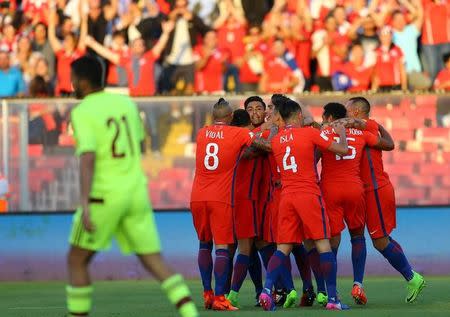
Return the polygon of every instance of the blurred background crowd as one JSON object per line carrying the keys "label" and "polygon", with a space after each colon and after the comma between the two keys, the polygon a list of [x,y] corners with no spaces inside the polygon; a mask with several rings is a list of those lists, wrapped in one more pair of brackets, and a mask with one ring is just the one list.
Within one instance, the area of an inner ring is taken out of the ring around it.
{"label": "blurred background crowd", "polygon": [[333,91],[450,90],[450,1],[442,0],[167,0],[0,0],[0,97],[21,97],[67,96],[73,92],[70,82],[70,62],[84,54],[96,54],[104,63],[107,86],[128,89],[132,96],[211,94],[229,92],[291,93]]}

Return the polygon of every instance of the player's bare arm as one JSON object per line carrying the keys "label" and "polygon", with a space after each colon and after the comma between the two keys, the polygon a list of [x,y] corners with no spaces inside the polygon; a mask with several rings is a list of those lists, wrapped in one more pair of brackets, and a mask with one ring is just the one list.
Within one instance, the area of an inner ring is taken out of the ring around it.
{"label": "player's bare arm", "polygon": [[343,118],[336,120],[329,124],[334,128],[336,125],[343,124],[345,128],[355,128],[361,130],[365,130],[366,128],[366,123],[364,120],[356,118]]}
{"label": "player's bare arm", "polygon": [[271,151],[271,140],[278,132],[278,128],[275,124],[270,129],[270,133],[268,139],[262,138],[260,135],[256,136],[254,140],[250,146],[246,148],[242,155],[243,158],[248,159],[254,158]]}
{"label": "player's bare arm", "polygon": [[89,199],[90,194],[92,186],[95,162],[95,152],[86,152],[80,155],[80,175],[81,197],[81,206],[83,211],[82,216],[83,220],[83,224],[87,232],[91,232],[95,230],[95,228],[91,222],[90,218]]}
{"label": "player's bare arm", "polygon": [[347,141],[345,128],[343,124],[339,124],[334,127],[335,132],[339,135],[339,142],[333,142],[328,148],[328,150],[333,152],[339,155],[343,155],[347,154],[348,150],[348,146]]}
{"label": "player's bare arm", "polygon": [[373,147],[384,151],[391,151],[395,149],[395,143],[393,139],[387,130],[381,125],[379,125],[379,132],[380,134],[379,139],[379,143],[375,146]]}

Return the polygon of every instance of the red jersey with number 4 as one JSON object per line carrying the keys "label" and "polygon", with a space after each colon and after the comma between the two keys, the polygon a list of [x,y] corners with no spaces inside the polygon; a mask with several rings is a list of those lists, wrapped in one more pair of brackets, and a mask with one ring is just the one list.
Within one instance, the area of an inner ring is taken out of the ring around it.
{"label": "red jersey with number 4", "polygon": [[[363,156],[361,164],[361,175],[364,185],[365,190],[369,191],[380,188],[390,183],[389,175],[384,171],[382,156],[382,151],[375,149],[366,147]],[[378,135],[378,123],[371,119],[366,120],[366,131],[370,132],[373,134]]]}
{"label": "red jersey with number 4", "polygon": [[314,128],[308,127],[297,128],[295,127],[285,127],[271,140],[273,154],[280,170],[282,186],[282,194],[301,192],[320,195],[319,183],[315,160],[315,152],[316,146],[325,151],[332,144],[333,140]]}
{"label": "red jersey with number 4", "polygon": [[248,129],[216,124],[200,129],[197,135],[196,164],[196,168],[191,197],[191,202],[196,201],[214,201],[232,204],[234,192],[233,184],[234,172],[243,147],[252,143],[252,134]]}
{"label": "red jersey with number 4", "polygon": [[[329,151],[324,151],[322,154],[322,166],[321,179],[322,183],[345,182],[350,182],[362,184],[360,169],[361,161],[365,146],[375,146],[378,142],[378,136],[366,131],[350,128],[351,129],[346,129],[347,141],[349,149],[347,155],[341,157]],[[331,127],[328,127],[322,131],[326,136],[339,142],[339,137]]]}

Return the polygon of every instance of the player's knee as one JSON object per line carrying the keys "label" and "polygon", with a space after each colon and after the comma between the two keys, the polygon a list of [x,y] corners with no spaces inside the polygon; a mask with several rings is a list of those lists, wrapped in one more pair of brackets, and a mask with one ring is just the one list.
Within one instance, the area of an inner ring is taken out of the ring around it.
{"label": "player's knee", "polygon": [[360,228],[354,229],[349,230],[351,238],[361,237],[364,236],[364,227]]}
{"label": "player's knee", "polygon": [[93,255],[93,253],[89,252],[76,248],[71,248],[68,253],[67,258],[68,265],[71,267],[75,267],[84,266],[88,264]]}
{"label": "player's knee", "polygon": [[383,238],[373,239],[372,241],[374,248],[381,252],[386,248],[389,243],[389,238],[387,237],[381,237]]}

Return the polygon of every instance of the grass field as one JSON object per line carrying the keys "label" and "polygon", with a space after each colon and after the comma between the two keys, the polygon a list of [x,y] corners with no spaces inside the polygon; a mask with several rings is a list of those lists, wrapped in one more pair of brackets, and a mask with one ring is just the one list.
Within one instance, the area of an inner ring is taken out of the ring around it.
{"label": "grass field", "polygon": [[[274,313],[263,312],[260,308],[253,307],[254,301],[254,294],[251,288],[250,282],[246,282],[241,293],[242,310],[233,313],[225,312],[201,311],[201,316],[216,316],[226,314],[232,316],[257,317],[269,314],[277,316],[301,316],[310,317],[335,315],[346,316],[382,317],[425,316],[450,316],[450,277],[437,277],[427,278],[427,286],[418,301],[412,305],[403,303],[405,292],[405,283],[399,278],[368,278],[365,283],[369,301],[367,307],[356,307],[352,304],[352,310],[344,312],[327,312],[317,305],[311,308],[296,308],[288,310],[280,310]],[[122,281],[118,282],[99,282],[95,284],[94,309],[91,316],[96,317],[167,317],[177,316],[175,311],[160,291],[158,284],[152,281]],[[64,284],[59,282],[43,283],[32,282],[28,283],[0,283],[0,317],[64,317],[65,311]],[[344,302],[351,304],[349,293],[351,281],[346,278],[339,281],[341,293]],[[188,281],[193,292],[197,303],[201,307],[201,285],[199,281]],[[296,285],[301,285],[297,280]]]}

